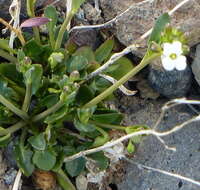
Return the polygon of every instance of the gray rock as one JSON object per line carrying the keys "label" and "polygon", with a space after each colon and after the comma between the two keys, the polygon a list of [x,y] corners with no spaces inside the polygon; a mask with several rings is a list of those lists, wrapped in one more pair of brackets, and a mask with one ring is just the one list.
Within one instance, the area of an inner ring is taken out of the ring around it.
{"label": "gray rock", "polygon": [[190,89],[192,80],[192,72],[190,66],[188,65],[186,69],[182,71],[179,71],[175,69],[172,71],[167,71],[163,69],[160,59],[155,61],[151,64],[149,66],[149,72],[148,79],[150,86],[154,89],[159,93],[166,97],[171,98],[184,97]]}
{"label": "gray rock", "polygon": [[[178,2],[181,2],[181,0],[162,0],[146,1],[142,2],[141,0],[100,0],[101,6],[103,13],[104,17],[107,21],[110,20],[124,11],[131,6],[131,8],[119,19],[114,28],[116,36],[121,43],[127,46],[135,42],[136,38],[137,39],[154,25],[156,19],[163,13],[168,11],[174,7]],[[200,36],[200,13],[198,4],[200,4],[200,0],[191,1],[186,4],[177,11],[172,18],[171,22],[173,26],[181,27],[188,37],[190,47],[198,42],[199,42]],[[141,45],[145,46],[146,42]],[[136,53],[140,54],[139,52]]]}
{"label": "gray rock", "polygon": [[[200,139],[200,133],[199,122],[197,123],[192,123],[178,132],[163,138],[168,146],[172,147],[176,147],[176,152],[168,150],[153,136],[145,137],[143,141],[140,144],[131,160],[141,164],[179,174],[193,179],[198,181],[200,178],[200,167],[199,163],[200,153],[199,149]],[[143,169],[139,169],[136,165],[129,163],[126,169],[126,174],[122,183],[118,184],[118,190],[199,190],[199,187],[187,182],[158,173]],[[146,125],[153,127],[160,114],[161,107],[164,103],[163,100],[150,101],[138,99],[138,97],[125,97],[118,102],[119,106],[125,105],[126,109],[124,109],[126,116],[125,122],[127,126],[135,124]],[[173,128],[174,126],[183,122],[193,117],[190,109],[188,109],[186,105],[181,105],[169,110],[165,115],[163,120],[158,127],[158,131],[166,131]]]}
{"label": "gray rock", "polygon": [[192,65],[192,71],[198,84],[200,85],[200,44],[196,46],[195,58],[194,59]]}
{"label": "gray rock", "polygon": [[17,175],[17,171],[15,169],[11,168],[12,169],[9,169],[3,177],[4,181],[5,184],[8,185],[8,186],[13,184],[16,176]]}

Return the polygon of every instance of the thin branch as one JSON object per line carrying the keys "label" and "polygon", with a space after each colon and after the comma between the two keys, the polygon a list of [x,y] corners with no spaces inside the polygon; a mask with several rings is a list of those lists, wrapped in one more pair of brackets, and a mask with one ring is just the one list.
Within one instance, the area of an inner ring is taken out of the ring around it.
{"label": "thin branch", "polygon": [[9,30],[15,32],[15,33],[19,39],[22,45],[25,45],[25,40],[21,32],[21,30],[16,29],[12,27],[9,23],[4,20],[5,19],[0,18],[0,23],[1,23],[6,26]]}
{"label": "thin branch", "polygon": [[198,121],[200,120],[200,116],[198,116],[193,118],[189,120],[188,120],[181,124],[176,126],[172,129],[168,131],[164,132],[158,132],[152,129],[148,130],[143,130],[136,132],[123,136],[118,139],[107,143],[102,146],[95,148],[84,151],[82,151],[76,154],[65,158],[64,161],[65,162],[67,162],[76,159],[80,157],[86,156],[86,155],[101,151],[102,151],[107,148],[109,148],[113,146],[118,144],[119,143],[127,140],[133,137],[143,135],[153,135],[157,137],[163,137],[171,134],[176,132],[180,130],[187,125],[193,122]]}
{"label": "thin branch", "polygon": [[151,167],[138,163],[126,158],[122,158],[124,159],[132,164],[136,165],[139,169],[145,169],[156,172],[169,176],[182,180],[187,181],[185,182],[189,182],[195,185],[200,186],[200,182],[187,177],[183,176],[179,174],[175,174],[164,170]]}
{"label": "thin branch", "polygon": [[[109,21],[105,23],[96,25],[91,25],[77,26],[73,27],[69,32],[70,33],[74,31],[75,30],[93,29],[101,29],[111,27],[122,17],[136,5],[141,5],[148,2],[152,2],[155,0],[145,0],[143,1],[136,4],[137,3],[135,3],[130,6],[129,7],[129,8],[124,11]],[[96,2],[96,0],[94,1]],[[94,4],[96,5],[96,3]]]}
{"label": "thin branch", "polygon": [[19,189],[21,177],[22,175],[22,173],[19,169],[15,179],[12,189],[13,190],[19,190],[20,188]]}
{"label": "thin branch", "polygon": [[[123,94],[128,95],[126,96],[131,96],[136,94],[137,92],[138,91],[133,91],[128,89],[123,85],[122,84],[119,88],[119,90],[121,90]],[[109,81],[113,84],[114,84],[118,81],[117,80],[110,76],[102,74],[98,75]]]}
{"label": "thin branch", "polygon": [[136,51],[139,46],[137,44],[133,44],[129,46],[120,52],[118,53],[113,54],[109,60],[103,65],[97,69],[93,72],[89,74],[86,80],[88,80],[98,75],[108,68],[111,65],[115,63],[115,61],[127,54],[133,51]]}

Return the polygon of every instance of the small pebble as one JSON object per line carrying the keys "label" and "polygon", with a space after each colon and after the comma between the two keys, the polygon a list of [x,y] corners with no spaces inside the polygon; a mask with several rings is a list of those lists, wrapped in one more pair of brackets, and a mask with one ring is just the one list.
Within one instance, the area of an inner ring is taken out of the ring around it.
{"label": "small pebble", "polygon": [[4,183],[9,186],[10,185],[14,183],[15,178],[17,174],[17,171],[15,169],[11,168],[12,169],[9,169],[3,177]]}

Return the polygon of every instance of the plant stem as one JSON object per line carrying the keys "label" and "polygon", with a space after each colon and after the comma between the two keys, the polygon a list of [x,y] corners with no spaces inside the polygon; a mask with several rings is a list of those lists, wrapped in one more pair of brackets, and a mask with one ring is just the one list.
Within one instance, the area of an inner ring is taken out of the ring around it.
{"label": "plant stem", "polygon": [[1,77],[7,81],[8,82],[8,86],[14,89],[20,96],[24,96],[25,92],[24,88],[19,87],[15,82],[6,77],[1,74],[0,73],[0,77]]}
{"label": "plant stem", "polygon": [[49,36],[51,47],[54,48],[55,47],[55,43],[54,32],[51,30],[49,30]]}
{"label": "plant stem", "polygon": [[57,175],[57,179],[61,187],[65,190],[76,190],[76,189],[69,179],[68,177],[62,169],[61,169],[55,174]]}
{"label": "plant stem", "polygon": [[4,130],[0,132],[0,136],[6,135],[10,133],[10,134],[15,132],[20,129],[26,125],[26,122],[22,121],[19,122]]}
{"label": "plant stem", "polygon": [[6,59],[11,62],[16,63],[17,62],[17,58],[11,55],[5,51],[0,49],[0,57],[2,57]]}
{"label": "plant stem", "polygon": [[[28,16],[32,18],[35,17],[35,13],[34,8],[36,0],[27,0],[27,12]],[[40,39],[40,35],[38,27],[33,27],[33,31],[35,38],[36,41],[40,44],[41,43]]]}
{"label": "plant stem", "polygon": [[23,111],[28,112],[29,106],[30,106],[31,96],[31,88],[32,90],[31,86],[33,86],[31,84],[27,84],[26,87],[26,92],[23,104],[22,109]]}
{"label": "plant stem", "polygon": [[14,113],[20,117],[24,120],[28,120],[29,118],[28,114],[25,112],[21,110],[15,106],[9,101],[0,94],[0,103],[1,103]]}
{"label": "plant stem", "polygon": [[115,125],[103,123],[100,123],[93,121],[90,120],[89,123],[91,123],[104,128],[113,129],[121,130],[125,130],[127,128],[125,126]]}
{"label": "plant stem", "polygon": [[107,89],[102,93],[83,106],[83,108],[88,108],[98,104],[100,102],[108,96],[114,91],[121,85],[127,81],[136,74],[142,69],[149,64],[150,61],[160,56],[160,53],[154,53],[150,56],[146,54],[142,60],[140,64],[135,67],[129,72],[118,81]]}
{"label": "plant stem", "polygon": [[22,45],[25,45],[25,40],[21,32],[21,30],[13,28],[9,23],[4,20],[5,19],[0,18],[0,23],[1,23],[7,27],[8,28],[10,29],[8,30],[15,32],[15,33],[19,39]]}
{"label": "plant stem", "polygon": [[60,101],[50,108],[43,112],[33,117],[32,120],[34,122],[36,122],[42,119],[51,114],[55,112],[63,106],[64,102],[65,101],[60,100]]}
{"label": "plant stem", "polygon": [[60,48],[61,46],[64,34],[65,31],[68,25],[68,24],[71,20],[74,14],[70,11],[66,16],[65,20],[64,20],[63,24],[62,24],[60,29],[58,35],[55,45],[54,50],[56,50]]}
{"label": "plant stem", "polygon": [[20,143],[19,143],[21,148],[25,147],[24,146],[25,139],[27,134],[27,129],[25,128],[23,128],[22,131],[20,138]]}

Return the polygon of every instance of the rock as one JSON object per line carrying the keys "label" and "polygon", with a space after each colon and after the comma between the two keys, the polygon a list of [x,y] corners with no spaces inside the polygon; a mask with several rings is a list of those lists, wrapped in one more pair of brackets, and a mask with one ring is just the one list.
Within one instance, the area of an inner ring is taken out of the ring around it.
{"label": "rock", "polygon": [[4,182],[7,186],[12,185],[13,185],[15,178],[17,174],[17,171],[14,169],[12,168],[8,170],[3,177],[4,181]]}
{"label": "rock", "polygon": [[[15,144],[12,140],[5,148],[3,153],[4,157],[6,160],[8,166],[16,169],[17,167],[17,165],[14,154],[14,146]],[[15,140],[13,141],[16,141],[16,137]]]}
{"label": "rock", "polygon": [[196,46],[195,58],[194,59],[192,65],[192,71],[198,84],[200,85],[200,44]]}
{"label": "rock", "polygon": [[156,59],[153,63],[149,65],[149,71],[148,80],[151,87],[164,96],[169,98],[173,98],[184,97],[190,89],[192,80],[192,74],[191,69],[189,65],[187,65],[186,69],[182,71],[179,71],[175,69],[172,71],[165,71],[161,64],[161,60],[160,59]]}
{"label": "rock", "polygon": [[[200,174],[199,172],[200,168],[199,161],[200,153],[199,149],[200,137],[200,132],[199,123],[195,122],[190,124],[178,132],[163,138],[166,144],[171,147],[176,147],[176,152],[165,149],[165,148],[156,137],[152,136],[145,137],[139,146],[131,159],[133,161],[148,166],[179,174],[196,180],[200,180]],[[149,171],[144,169],[140,169],[135,165],[127,162],[126,173],[122,182],[118,184],[118,190],[197,190],[200,188],[187,182],[155,172]],[[126,117],[125,122],[127,126],[138,124],[153,127],[159,117],[162,105],[164,105],[164,99],[150,100],[142,100],[135,96],[133,97],[125,97],[124,95],[123,99],[116,100],[116,104],[120,106],[125,105],[124,113]],[[157,129],[160,131],[166,131],[173,128],[176,125],[180,124],[193,117],[191,110],[185,105],[180,105],[169,110],[160,124]]]}
{"label": "rock", "polygon": [[[110,20],[124,11],[129,8],[129,10],[119,19],[114,27],[114,31],[116,36],[121,43],[127,46],[135,42],[136,38],[137,39],[154,25],[155,21],[161,14],[170,10],[176,5],[183,0],[156,0],[152,1],[132,0],[100,0],[100,2],[104,17],[106,21]],[[196,1],[191,1],[186,4],[177,11],[173,16],[171,22],[172,25],[181,28],[185,33],[188,37],[190,47],[198,42],[199,42],[200,36],[200,13],[198,4],[200,4],[200,0]],[[146,47],[146,41],[142,45]],[[146,48],[143,48],[143,54],[144,52]],[[138,56],[141,53],[137,52]]]}

